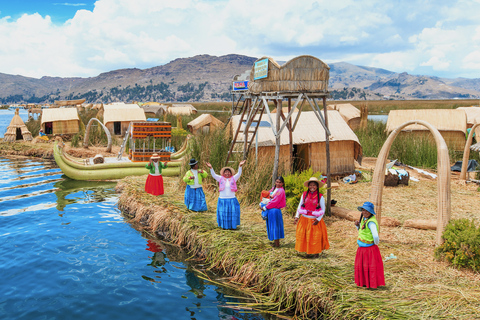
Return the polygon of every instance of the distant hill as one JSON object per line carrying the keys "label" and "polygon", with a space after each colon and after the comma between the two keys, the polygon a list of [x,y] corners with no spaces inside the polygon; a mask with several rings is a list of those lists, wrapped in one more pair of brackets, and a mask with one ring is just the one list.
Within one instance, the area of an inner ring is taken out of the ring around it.
{"label": "distant hill", "polygon": [[[0,73],[0,103],[5,104],[30,102],[35,103],[51,103],[55,100],[69,100],[85,98],[87,102],[138,101],[223,101],[231,99],[231,83],[234,76],[249,71],[257,58],[231,54],[220,57],[205,55],[176,59],[164,65],[146,69],[122,69],[103,73],[95,77],[79,78],[43,77],[39,79]],[[434,77],[410,75],[406,73],[398,73],[378,68],[358,66],[343,62],[330,64],[330,80],[329,85],[332,98],[336,100],[363,99],[431,99],[480,98],[480,79],[468,79],[462,78],[450,79]]]}

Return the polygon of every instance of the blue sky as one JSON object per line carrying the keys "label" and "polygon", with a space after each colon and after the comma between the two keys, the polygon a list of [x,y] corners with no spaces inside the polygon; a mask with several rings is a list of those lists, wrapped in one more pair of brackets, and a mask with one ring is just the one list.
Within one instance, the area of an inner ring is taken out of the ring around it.
{"label": "blue sky", "polygon": [[43,76],[80,77],[91,77],[107,71],[124,68],[147,68],[165,64],[172,60],[203,54],[218,56],[234,53],[255,57],[269,56],[279,61],[285,61],[299,55],[310,54],[328,63],[343,61],[358,65],[381,68],[393,71],[452,78],[459,77],[480,78],[480,0],[411,0],[407,1],[361,0],[296,0],[105,0],[72,2],[31,0],[7,1],[1,0],[0,9],[0,73],[15,74],[39,78]]}

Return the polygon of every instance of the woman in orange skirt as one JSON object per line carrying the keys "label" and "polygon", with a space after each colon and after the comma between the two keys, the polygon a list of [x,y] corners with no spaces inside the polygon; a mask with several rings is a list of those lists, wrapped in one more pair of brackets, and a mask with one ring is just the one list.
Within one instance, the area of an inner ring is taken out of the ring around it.
{"label": "woman in orange skirt", "polygon": [[146,166],[147,169],[149,169],[149,174],[146,181],[145,186],[145,191],[153,195],[164,195],[163,178],[161,174],[163,168],[164,170],[167,166],[166,162],[164,165],[160,160],[159,162],[160,156],[156,153],[154,153],[151,158],[149,163]]}
{"label": "woman in orange skirt", "polygon": [[319,188],[323,186],[323,182],[318,180],[315,176],[304,183],[305,187],[308,187],[308,190],[304,192],[300,200],[295,219],[295,224],[297,224],[296,233],[296,239],[295,250],[299,252],[305,252],[309,258],[309,256],[318,257],[323,250],[329,249],[329,245],[326,226],[324,221],[322,220],[325,210],[325,201],[323,195],[319,192]]}

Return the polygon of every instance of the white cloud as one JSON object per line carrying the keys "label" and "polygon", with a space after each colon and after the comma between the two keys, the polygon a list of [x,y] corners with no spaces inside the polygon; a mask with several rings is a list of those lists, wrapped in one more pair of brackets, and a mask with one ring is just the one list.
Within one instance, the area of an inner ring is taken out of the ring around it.
{"label": "white cloud", "polygon": [[220,55],[235,53],[258,57],[266,55],[279,60],[287,60],[300,54],[312,54],[323,60],[340,61],[383,68],[399,72],[414,72],[428,66],[433,72],[470,74],[477,77],[480,70],[475,56],[480,49],[477,44],[480,39],[480,1],[463,0],[437,3],[423,0],[416,0],[400,5],[378,0],[352,1],[303,0],[299,2],[287,0],[242,1],[226,0],[217,1],[197,0],[97,0],[93,10],[78,10],[75,16],[61,25],[55,25],[47,15],[43,17],[38,14],[24,15],[17,20],[7,17],[0,19],[0,55],[0,72],[39,77],[44,75],[61,76],[93,76],[109,70],[132,67],[145,68],[166,63],[176,58],[203,54]]}

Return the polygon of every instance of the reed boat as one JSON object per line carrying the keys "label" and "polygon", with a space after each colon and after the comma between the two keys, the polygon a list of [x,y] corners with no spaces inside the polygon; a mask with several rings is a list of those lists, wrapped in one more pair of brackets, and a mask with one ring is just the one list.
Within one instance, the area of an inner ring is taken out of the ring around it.
{"label": "reed boat", "polygon": [[[132,162],[126,157],[104,157],[104,163],[94,164],[93,158],[87,159],[77,158],[67,154],[64,150],[62,142],[55,141],[54,148],[54,158],[57,164],[65,175],[71,179],[78,180],[87,180],[91,181],[98,180],[114,180],[121,179],[128,176],[133,176],[146,175],[150,172],[145,168],[146,162]],[[168,163],[168,167],[162,171],[162,176],[178,176],[180,173],[180,168],[182,161],[187,149],[187,143],[186,142],[178,152],[172,154]]]}

